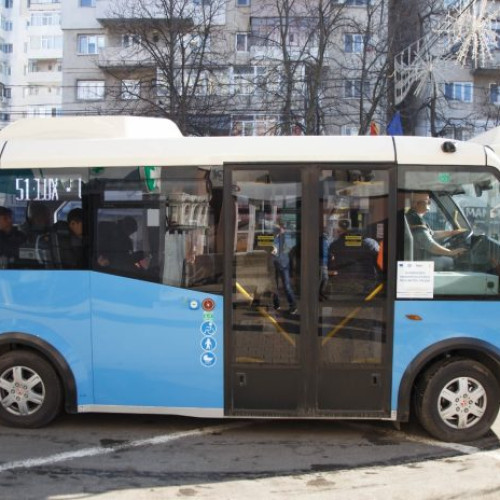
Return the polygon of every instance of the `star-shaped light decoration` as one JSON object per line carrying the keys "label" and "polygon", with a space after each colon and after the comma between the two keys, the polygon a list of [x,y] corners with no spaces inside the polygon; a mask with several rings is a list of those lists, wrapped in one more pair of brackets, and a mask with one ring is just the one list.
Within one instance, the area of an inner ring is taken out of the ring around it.
{"label": "star-shaped light decoration", "polygon": [[464,66],[470,58],[475,63],[484,65],[487,60],[492,58],[491,49],[497,37],[496,32],[492,30],[492,24],[497,22],[500,12],[498,9],[491,11],[488,10],[488,0],[477,0],[471,2],[465,9],[458,12],[458,15],[448,14],[447,17],[446,28],[442,31],[448,38],[452,47],[457,47],[456,51],[454,55],[457,62]]}

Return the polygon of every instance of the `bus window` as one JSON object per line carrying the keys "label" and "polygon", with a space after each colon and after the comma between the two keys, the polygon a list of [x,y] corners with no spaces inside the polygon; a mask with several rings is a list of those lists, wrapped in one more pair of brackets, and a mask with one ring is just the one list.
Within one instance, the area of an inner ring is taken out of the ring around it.
{"label": "bus window", "polygon": [[175,286],[222,293],[222,269],[221,244],[217,232],[222,204],[221,196],[214,194],[212,168],[186,167],[178,168],[145,167],[155,169],[155,178],[147,177],[143,166],[130,168],[110,169],[94,173],[92,192],[97,202],[95,217],[95,235],[93,257],[93,268],[98,271]]}
{"label": "bus window", "polygon": [[400,261],[432,262],[433,272],[433,295],[465,295],[496,296],[499,292],[500,253],[499,224],[500,219],[498,209],[500,202],[499,182],[492,172],[447,167],[435,170],[408,168],[401,171],[399,185],[399,219]]}
{"label": "bus window", "polygon": [[[86,267],[84,256],[84,215],[82,209],[82,199],[87,177],[86,170],[70,169],[47,169],[42,170],[0,171],[0,264],[2,268],[19,269],[81,269]],[[78,232],[73,231],[67,218],[72,210],[73,219],[78,216],[80,223]]]}

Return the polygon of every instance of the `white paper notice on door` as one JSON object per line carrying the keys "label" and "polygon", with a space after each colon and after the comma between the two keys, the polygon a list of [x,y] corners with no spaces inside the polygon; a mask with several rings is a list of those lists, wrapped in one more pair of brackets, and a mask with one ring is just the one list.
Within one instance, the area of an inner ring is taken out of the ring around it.
{"label": "white paper notice on door", "polygon": [[397,266],[397,298],[433,298],[434,282],[434,261],[398,261]]}

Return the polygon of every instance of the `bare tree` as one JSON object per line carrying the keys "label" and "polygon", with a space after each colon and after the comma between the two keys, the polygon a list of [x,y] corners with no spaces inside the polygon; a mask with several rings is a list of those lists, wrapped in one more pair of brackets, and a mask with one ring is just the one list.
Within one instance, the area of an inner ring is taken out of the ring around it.
{"label": "bare tree", "polygon": [[173,118],[183,133],[200,135],[227,132],[229,120],[225,112],[230,98],[227,89],[227,52],[223,29],[227,0],[198,1],[186,0],[110,0],[108,38],[113,41],[112,46],[103,50],[99,57],[99,65],[116,84],[110,86],[109,96],[113,101],[114,107],[119,101],[125,111]]}
{"label": "bare tree", "polygon": [[343,98],[334,103],[332,115],[343,116],[359,124],[359,134],[363,135],[369,132],[371,121],[385,122],[387,90],[388,64],[387,56],[389,43],[387,27],[387,0],[373,0],[365,2],[364,9],[353,10],[343,34],[342,38],[335,48],[335,52],[345,56],[337,58],[337,71],[342,76],[340,94]]}
{"label": "bare tree", "polygon": [[381,116],[381,109],[385,104],[387,71],[386,0],[365,1],[363,9],[350,9],[350,2],[334,2],[326,0],[286,1],[275,0],[274,4],[267,4],[261,9],[262,19],[252,19],[252,42],[269,47],[265,57],[268,78],[274,85],[268,85],[267,100],[279,113],[280,119],[279,134],[296,134],[298,127],[304,134],[318,134],[335,131],[342,125],[348,123],[355,124],[360,134],[366,133],[374,116]]}

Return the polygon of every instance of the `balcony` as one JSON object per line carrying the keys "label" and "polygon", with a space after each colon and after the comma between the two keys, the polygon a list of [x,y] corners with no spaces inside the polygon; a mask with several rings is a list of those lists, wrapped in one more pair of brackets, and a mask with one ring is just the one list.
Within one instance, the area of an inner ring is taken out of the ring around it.
{"label": "balcony", "polygon": [[149,53],[142,49],[135,47],[108,47],[106,48],[100,49],[97,59],[98,66],[102,68],[150,68],[155,66],[155,62]]}
{"label": "balcony", "polygon": [[490,53],[492,53],[492,58],[484,61],[477,60],[472,70],[474,75],[479,76],[497,76],[500,72],[500,50],[495,50]]}
{"label": "balcony", "polygon": [[28,72],[26,75],[26,80],[28,84],[60,84],[62,81],[62,71],[35,71],[33,72]]}
{"label": "balcony", "polygon": [[192,2],[191,6],[188,2],[179,2],[177,10],[171,17],[166,10],[167,8],[163,2],[159,2],[158,5],[152,2],[145,1],[141,7],[134,8],[127,12],[127,7],[124,11],[117,8],[117,4],[110,0],[96,0],[95,17],[101,25],[111,27],[126,23],[136,22],[145,25],[150,25],[153,29],[155,25],[159,26],[167,24],[171,27],[173,24],[178,23],[181,29],[185,26],[189,27],[206,21],[208,15],[212,25],[224,25],[226,21],[226,3],[222,1],[218,7],[203,11],[201,3]]}
{"label": "balcony", "polygon": [[31,60],[61,60],[63,55],[63,51],[61,46],[61,48],[52,48],[48,49],[46,48],[42,48],[38,49],[28,48],[26,55]]}
{"label": "balcony", "polygon": [[[282,47],[276,45],[250,45],[250,56],[252,60],[281,61],[283,57]],[[291,60],[305,60],[308,56],[314,58],[318,56],[318,46],[310,46],[305,53],[304,48],[299,46],[289,46],[288,50]]]}

